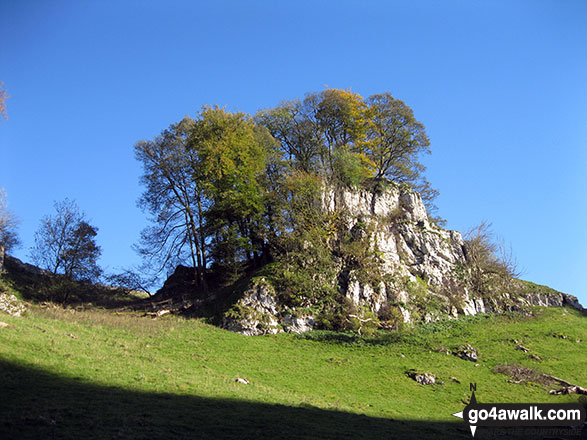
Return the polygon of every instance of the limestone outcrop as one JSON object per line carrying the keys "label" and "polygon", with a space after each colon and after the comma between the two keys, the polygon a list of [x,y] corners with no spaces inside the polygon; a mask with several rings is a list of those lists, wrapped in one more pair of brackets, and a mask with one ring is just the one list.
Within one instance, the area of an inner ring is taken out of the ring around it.
{"label": "limestone outcrop", "polygon": [[[343,263],[339,261],[339,273],[335,282],[339,292],[362,314],[365,322],[369,320],[367,316],[394,317],[404,322],[430,321],[445,317],[511,310],[522,310],[532,305],[551,306],[569,305],[578,309],[582,309],[576,298],[541,286],[534,290],[520,281],[515,288],[485,298],[471,292],[462,280],[466,277],[467,263],[466,249],[460,232],[442,229],[430,219],[420,195],[405,185],[390,184],[385,189],[378,191],[324,189],[321,200],[322,210],[327,213],[339,212],[343,217],[347,235],[362,236],[363,242],[377,257],[377,268],[365,274],[355,269],[345,268]],[[280,302],[279,295],[266,279],[254,281],[230,312],[224,315],[223,327],[249,335],[275,333],[281,331],[304,332],[316,327],[317,319],[309,310],[297,311]]]}

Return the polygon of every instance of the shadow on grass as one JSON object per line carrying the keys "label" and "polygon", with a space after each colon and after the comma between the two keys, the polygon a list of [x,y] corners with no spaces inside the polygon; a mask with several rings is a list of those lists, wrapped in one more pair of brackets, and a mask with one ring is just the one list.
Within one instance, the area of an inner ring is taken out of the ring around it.
{"label": "shadow on grass", "polygon": [[43,371],[0,360],[1,391],[0,408],[0,439],[156,439],[160,438],[187,439],[357,439],[471,438],[464,423],[437,423],[394,420],[320,409],[312,407],[292,407],[235,400],[206,398],[195,396],[137,392],[111,387],[105,387],[65,378]]}

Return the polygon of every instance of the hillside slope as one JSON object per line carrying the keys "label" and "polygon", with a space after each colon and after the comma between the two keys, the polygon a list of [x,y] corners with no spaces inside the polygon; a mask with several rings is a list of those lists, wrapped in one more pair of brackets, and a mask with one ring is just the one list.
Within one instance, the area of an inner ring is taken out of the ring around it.
{"label": "hillside slope", "polygon": [[[559,388],[559,384],[539,384],[531,374],[518,383],[512,377],[494,372],[499,365],[519,365],[562,378],[586,387],[587,321],[578,311],[565,308],[536,309],[534,316],[504,315],[483,315],[433,323],[400,333],[380,333],[368,338],[353,333],[311,332],[303,335],[281,334],[252,338],[226,331],[197,320],[143,318],[135,314],[31,306],[25,317],[0,316],[0,349],[1,369],[0,438],[276,438],[427,438],[471,438],[466,426],[450,415],[462,409],[469,398],[469,383],[476,383],[479,402],[577,402],[577,396],[549,396],[548,389]],[[405,374],[412,369],[437,375],[437,385],[422,386]],[[475,348],[479,357],[475,363],[451,354],[465,343]],[[239,377],[251,382],[247,385],[234,382]],[[516,349],[518,343],[530,351]]]}

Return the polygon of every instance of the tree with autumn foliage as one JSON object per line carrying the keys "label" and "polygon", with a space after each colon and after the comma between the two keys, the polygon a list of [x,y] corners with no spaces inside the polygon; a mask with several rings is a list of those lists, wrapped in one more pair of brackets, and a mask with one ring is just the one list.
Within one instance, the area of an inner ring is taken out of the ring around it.
{"label": "tree with autumn foliage", "polygon": [[293,168],[306,172],[319,174],[328,181],[355,186],[370,177],[409,184],[423,195],[423,199],[429,208],[433,208],[432,202],[437,193],[424,178],[425,167],[420,160],[421,156],[430,153],[430,143],[423,125],[414,117],[413,112],[403,101],[396,99],[388,92],[370,96],[366,99],[348,90],[328,89],[308,95],[302,100],[295,100],[283,103],[275,108],[259,112],[256,116],[257,123],[265,126],[279,142],[285,158]]}
{"label": "tree with autumn foliage", "polygon": [[337,187],[356,187],[368,181],[391,180],[408,184],[428,194],[434,194],[423,177],[424,167],[419,160],[421,154],[429,153],[429,142],[423,125],[415,119],[410,108],[387,93],[373,95],[366,99],[348,90],[326,89],[257,113],[254,118],[244,113],[233,113],[218,107],[204,107],[194,119],[187,117],[165,130],[153,140],[141,141],[135,147],[137,158],[143,163],[145,191],[138,204],[152,215],[152,225],[143,231],[139,251],[160,271],[165,268],[171,269],[184,261],[193,266],[195,283],[205,286],[206,273],[217,268],[236,277],[244,270],[257,267],[288,252],[291,256],[304,235],[322,237],[321,228],[327,227],[320,213],[319,194],[325,184]]}
{"label": "tree with autumn foliage", "polygon": [[148,267],[156,273],[166,268],[170,270],[186,260],[194,269],[194,280],[205,287],[205,273],[210,263],[229,268],[236,273],[239,266],[259,260],[265,243],[261,236],[264,207],[264,192],[261,182],[265,173],[265,164],[274,142],[266,129],[256,125],[250,117],[242,113],[232,113],[217,107],[204,107],[194,119],[186,117],[179,124],[173,124],[153,140],[139,141],[135,147],[136,154],[144,169],[142,180],[146,188],[139,202],[140,206],[152,215],[152,225],[143,230],[137,250],[144,256]]}
{"label": "tree with autumn foliage", "polygon": [[242,262],[251,263],[259,261],[264,249],[263,230],[263,219],[265,212],[263,180],[268,158],[274,146],[274,140],[265,128],[257,125],[250,117],[243,113],[231,113],[217,107],[204,109],[194,126],[189,140],[190,149],[197,152],[199,160],[197,177],[201,183],[205,194],[210,203],[205,215],[211,255],[215,263],[228,267],[235,273]]}
{"label": "tree with autumn foliage", "polygon": [[[370,165],[366,157],[360,157],[364,152],[364,141],[368,125],[367,114],[367,107],[359,95],[346,90],[328,89],[322,92],[309,94],[302,100],[295,100],[284,103],[275,108],[259,112],[256,116],[257,122],[266,127],[279,143],[286,159],[293,168],[310,173],[315,172],[329,180],[336,175],[337,163],[355,155],[367,169]],[[341,154],[342,150],[348,154]]]}

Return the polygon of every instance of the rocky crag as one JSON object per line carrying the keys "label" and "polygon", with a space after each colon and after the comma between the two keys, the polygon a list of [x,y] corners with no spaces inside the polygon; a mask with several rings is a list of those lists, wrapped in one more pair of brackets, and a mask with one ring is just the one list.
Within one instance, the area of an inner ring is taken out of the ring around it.
{"label": "rocky crag", "polygon": [[[583,310],[576,298],[545,287],[513,279],[505,289],[497,290],[490,295],[474,292],[467,283],[468,267],[467,249],[460,232],[443,229],[435,224],[429,217],[419,194],[406,186],[391,184],[381,191],[324,189],[321,199],[322,210],[327,213],[341,212],[346,236],[355,237],[377,257],[377,267],[367,272],[348,268],[340,261],[338,273],[333,281],[340,294],[355,312],[348,315],[348,319],[355,319],[359,326],[375,320],[385,329],[385,322],[406,323],[435,320],[445,317],[512,310],[524,310],[529,306],[559,306],[568,305]],[[248,335],[283,332],[304,332],[320,326],[319,318],[311,307],[297,309],[284,303],[269,278],[255,277],[233,307],[223,315],[222,327]]]}

